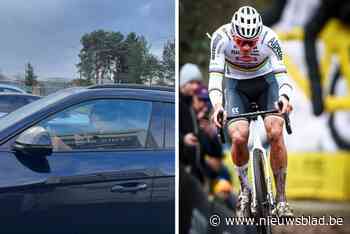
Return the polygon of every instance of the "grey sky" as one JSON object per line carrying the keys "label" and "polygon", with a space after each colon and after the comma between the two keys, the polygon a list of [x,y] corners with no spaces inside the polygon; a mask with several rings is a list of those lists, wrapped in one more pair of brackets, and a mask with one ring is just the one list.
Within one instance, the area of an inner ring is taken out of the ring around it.
{"label": "grey sky", "polygon": [[75,65],[78,61],[78,55],[80,48],[80,38],[84,33],[99,29],[120,31],[124,34],[131,32],[144,35],[151,46],[151,51],[156,55],[160,56],[165,40],[175,38],[175,5],[174,0],[30,0],[26,1],[20,0],[0,0],[0,70],[7,75],[23,74],[25,63],[31,61],[37,75],[44,77],[64,77],[73,78],[77,76]]}

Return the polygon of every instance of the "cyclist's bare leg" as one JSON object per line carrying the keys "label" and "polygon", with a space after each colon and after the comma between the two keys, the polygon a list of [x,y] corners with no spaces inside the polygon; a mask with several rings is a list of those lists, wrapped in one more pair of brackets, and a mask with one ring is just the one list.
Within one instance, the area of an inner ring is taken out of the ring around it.
{"label": "cyclist's bare leg", "polygon": [[287,160],[287,154],[286,147],[284,142],[283,133],[283,127],[284,121],[282,117],[276,116],[271,115],[266,117],[264,121],[267,135],[271,145],[270,154],[270,160],[271,166],[274,176],[276,187],[276,202],[286,202],[285,187],[286,182]]}
{"label": "cyclist's bare leg", "polygon": [[236,120],[228,125],[228,132],[232,141],[232,145],[231,152],[232,160],[236,167],[237,172],[241,186],[241,189],[246,188],[250,189],[248,178],[247,173],[248,175],[248,169],[249,153],[247,145],[248,141],[249,133],[249,124],[247,120]]}

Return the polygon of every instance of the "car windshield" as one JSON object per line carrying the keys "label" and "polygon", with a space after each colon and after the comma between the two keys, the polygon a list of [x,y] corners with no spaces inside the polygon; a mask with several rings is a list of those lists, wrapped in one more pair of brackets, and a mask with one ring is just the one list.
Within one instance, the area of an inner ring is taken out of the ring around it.
{"label": "car windshield", "polygon": [[72,94],[80,92],[85,89],[81,88],[69,88],[57,92],[24,106],[14,111],[0,119],[0,132],[14,124],[20,121],[26,117],[58,101],[63,99],[68,96]]}

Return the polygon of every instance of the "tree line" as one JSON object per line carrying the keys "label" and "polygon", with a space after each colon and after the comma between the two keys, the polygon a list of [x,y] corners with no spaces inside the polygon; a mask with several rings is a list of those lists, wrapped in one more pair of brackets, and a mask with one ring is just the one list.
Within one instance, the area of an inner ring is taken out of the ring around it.
{"label": "tree line", "polygon": [[[83,85],[100,84],[105,82],[122,83],[128,83],[154,85],[154,84],[171,86],[175,86],[175,40],[169,40],[165,42],[161,58],[157,57],[150,52],[151,45],[147,41],[144,36],[132,32],[125,36],[120,32],[99,30],[84,34],[80,40],[82,47],[79,53],[79,62],[76,66],[79,73],[79,77],[71,82],[75,85]],[[30,62],[28,62],[25,69],[24,80],[26,86],[34,86],[38,84],[34,68]]]}
{"label": "tree line", "polygon": [[100,84],[107,80],[117,83],[159,84],[160,85],[174,85],[175,77],[175,42],[171,40],[167,41],[163,49],[162,57],[158,58],[150,52],[150,45],[144,37],[133,32],[125,36],[120,32],[98,30],[83,35],[81,39],[82,48],[79,54],[80,61],[77,65],[81,79],[94,83]]}

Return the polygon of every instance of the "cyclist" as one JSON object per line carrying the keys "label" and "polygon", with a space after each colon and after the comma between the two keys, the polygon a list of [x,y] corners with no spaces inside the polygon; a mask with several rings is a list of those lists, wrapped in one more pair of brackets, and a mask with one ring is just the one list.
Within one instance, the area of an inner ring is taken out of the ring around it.
{"label": "cyclist", "polygon": [[[211,44],[211,53],[209,69],[209,91],[210,99],[214,108],[212,118],[217,127],[222,127],[217,117],[219,112],[224,111],[224,118],[250,111],[250,102],[256,102],[261,110],[277,108],[277,102],[281,101],[283,105],[279,114],[264,115],[264,123],[269,141],[271,145],[271,164],[277,189],[276,196],[277,205],[273,212],[280,217],[289,217],[294,215],[286,199],[285,190],[287,167],[287,154],[283,136],[283,127],[284,121],[280,114],[292,111],[290,100],[292,91],[292,86],[289,81],[283,61],[282,49],[276,34],[269,28],[263,25],[260,14],[252,7],[245,6],[238,9],[233,15],[231,23],[222,26],[213,33]],[[241,188],[239,199],[239,214],[243,216],[250,216],[251,189],[247,177],[249,154],[247,145],[249,133],[249,121],[243,118],[231,120],[227,123],[229,136],[232,140],[232,159],[239,177]],[[223,105],[223,94],[222,81],[225,76],[225,109]]]}

